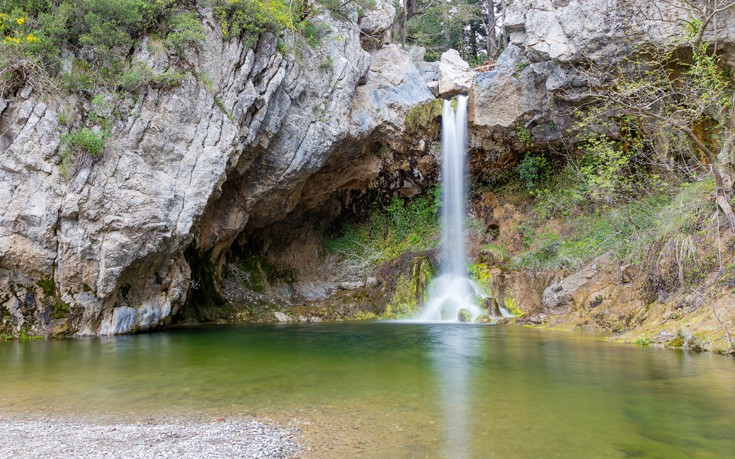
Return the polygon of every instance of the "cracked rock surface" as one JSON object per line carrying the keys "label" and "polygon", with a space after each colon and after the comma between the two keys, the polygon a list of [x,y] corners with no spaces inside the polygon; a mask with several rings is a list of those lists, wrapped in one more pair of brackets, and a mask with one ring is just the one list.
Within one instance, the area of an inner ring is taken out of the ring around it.
{"label": "cracked rock surface", "polygon": [[[407,54],[392,45],[369,52],[362,49],[358,24],[324,15],[315,18],[325,25],[320,47],[306,49],[302,58],[285,57],[278,50],[276,37],[264,33],[252,50],[237,40],[224,41],[211,17],[205,21],[206,41],[202,49],[187,56],[192,68],[179,86],[169,89],[146,89],[119,118],[109,118],[111,129],[103,154],[96,160],[79,153],[70,167],[62,165],[62,135],[71,129],[59,120],[85,103],[72,97],[43,97],[27,88],[0,104],[0,333],[13,335],[68,336],[110,335],[143,331],[167,325],[185,301],[194,280],[185,253],[190,247],[216,263],[247,226],[259,227],[281,220],[298,206],[315,205],[356,177],[331,173],[328,181],[313,180],[324,170],[357,157],[378,132],[387,140],[400,134],[408,109],[433,98]],[[168,68],[168,56],[152,54],[144,41],[134,56],[158,73]],[[393,64],[405,71],[403,79],[388,71]],[[394,11],[386,6],[380,13],[389,16]],[[366,179],[378,172],[366,170]]]}

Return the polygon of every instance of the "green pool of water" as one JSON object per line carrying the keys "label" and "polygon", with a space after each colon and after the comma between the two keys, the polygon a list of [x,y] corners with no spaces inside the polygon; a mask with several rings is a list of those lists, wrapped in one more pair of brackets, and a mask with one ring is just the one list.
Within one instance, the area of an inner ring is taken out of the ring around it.
{"label": "green pool of water", "polygon": [[574,457],[719,458],[735,456],[735,361],[727,357],[616,345],[573,334],[496,326],[393,323],[343,323],[224,327],[183,329],[145,335],[83,340],[15,343],[0,343],[0,413],[63,416],[217,416],[277,414],[307,421],[316,415],[335,429],[353,429],[360,457]]}

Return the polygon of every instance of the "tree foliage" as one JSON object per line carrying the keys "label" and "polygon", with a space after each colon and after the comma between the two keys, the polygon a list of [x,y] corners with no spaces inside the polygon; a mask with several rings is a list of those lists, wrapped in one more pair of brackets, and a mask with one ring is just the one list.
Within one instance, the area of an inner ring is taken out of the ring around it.
{"label": "tree foliage", "polygon": [[[34,85],[62,74],[62,86],[73,91],[94,91],[101,86],[120,89],[119,79],[135,69],[131,57],[135,46],[143,36],[156,36],[171,48],[174,55],[182,55],[185,48],[199,45],[204,39],[202,23],[188,2],[177,0],[7,0],[0,10],[0,59],[4,65],[0,73],[0,89],[6,94],[28,82]],[[72,65],[63,72],[62,64],[65,59]]]}
{"label": "tree foliage", "polygon": [[712,31],[713,41],[706,41],[705,27],[713,22],[717,11],[724,12],[723,6],[734,7],[735,2],[719,2],[712,0],[693,2],[678,0],[681,7],[689,7],[690,18],[687,22],[681,38],[664,47],[638,49],[625,60],[611,68],[594,66],[584,75],[593,89],[592,102],[580,124],[586,130],[601,131],[615,139],[633,138],[654,151],[660,164],[683,162],[695,165],[702,171],[713,175],[716,185],[716,201],[735,232],[735,217],[731,206],[735,135],[735,95],[729,69],[722,63],[717,44],[717,30]]}
{"label": "tree foliage", "polygon": [[457,49],[465,59],[473,65],[478,65],[497,56],[507,42],[501,26],[506,9],[511,0],[406,0],[396,4],[397,10],[396,26],[394,32],[400,42],[423,46],[427,49],[427,60],[437,60],[442,53],[450,48]]}

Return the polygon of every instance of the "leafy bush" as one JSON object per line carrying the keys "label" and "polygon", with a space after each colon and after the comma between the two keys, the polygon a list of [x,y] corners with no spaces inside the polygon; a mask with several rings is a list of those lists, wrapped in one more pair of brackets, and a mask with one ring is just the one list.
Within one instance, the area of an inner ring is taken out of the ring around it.
{"label": "leafy bush", "polygon": [[322,35],[329,31],[329,26],[324,23],[317,23],[309,19],[305,19],[295,26],[299,32],[309,46],[316,47],[319,43]]}
{"label": "leafy bush", "polygon": [[566,221],[569,226],[568,234],[563,237],[553,233],[538,234],[530,231],[525,242],[529,249],[515,257],[511,262],[511,267],[537,269],[562,267],[573,269],[605,253],[611,253],[613,258],[641,264],[650,248],[658,241],[667,241],[692,232],[691,223],[715,211],[712,204],[701,200],[700,196],[714,190],[714,180],[708,179],[700,182],[683,184],[674,195],[663,193],[645,197],[627,204],[604,210],[591,208]]}
{"label": "leafy bush", "polygon": [[527,128],[523,126],[519,125],[516,129],[516,134],[518,139],[521,143],[525,147],[529,148],[533,146],[533,137],[531,131]]}
{"label": "leafy bush", "polygon": [[172,12],[176,2],[175,0],[85,0],[72,1],[68,0],[62,2],[55,8],[46,13],[42,13],[37,16],[38,23],[43,33],[55,46],[58,51],[63,48],[78,49],[80,56],[100,69],[114,72],[128,55],[135,41],[147,33],[162,31],[166,20]]}
{"label": "leafy bush", "polygon": [[567,163],[562,169],[548,178],[543,187],[533,190],[536,200],[534,212],[537,218],[542,221],[557,217],[569,217],[582,212],[589,203],[586,196],[586,183],[580,178],[577,166],[573,163]]}
{"label": "leafy bush", "polygon": [[426,196],[417,197],[409,202],[395,196],[386,206],[376,201],[365,218],[345,222],[335,229],[333,236],[326,241],[326,249],[330,252],[338,254],[356,261],[369,260],[368,264],[389,260],[409,251],[425,250],[435,247],[439,237],[438,214],[440,198],[438,190]]}
{"label": "leafy bush", "polygon": [[527,154],[518,166],[517,170],[527,189],[531,190],[548,177],[550,173],[550,168],[546,157]]}
{"label": "leafy bush", "polygon": [[[27,62],[16,74],[20,73],[23,79],[33,79],[37,82],[44,78],[61,76],[62,88],[72,91],[91,91],[102,86],[118,89],[132,86],[127,82],[119,83],[118,78],[135,67],[131,60],[134,45],[145,35],[159,35],[179,56],[187,46],[198,45],[204,40],[203,28],[195,12],[186,10],[187,3],[179,0],[63,0],[59,1],[27,0],[6,1],[0,9],[0,54],[14,53],[13,62]],[[61,74],[61,50],[73,51],[71,71]],[[23,84],[12,81],[17,76],[8,71],[0,73],[0,85],[16,88]],[[34,62],[39,71],[31,72]]]}
{"label": "leafy bush", "polygon": [[579,165],[579,169],[586,188],[585,192],[590,201],[602,203],[612,204],[634,199],[644,190],[651,191],[658,186],[658,176],[646,170],[647,166],[652,163],[645,151],[645,147],[640,139],[628,136],[624,137],[623,141],[616,142],[605,136],[592,136],[586,140],[582,147],[586,151]]}
{"label": "leafy bush", "polygon": [[155,73],[146,65],[140,62],[136,62],[131,64],[130,68],[120,74],[116,79],[115,83],[117,88],[128,91],[133,91],[147,87],[158,88],[171,88],[179,85],[186,75],[180,71],[169,69],[160,73]]}
{"label": "leafy bush", "polygon": [[166,41],[169,45],[178,55],[182,55],[185,49],[190,46],[199,46],[205,41],[205,37],[203,27],[201,22],[195,13],[190,11],[174,13],[169,22],[169,26],[171,30],[166,37]]}
{"label": "leafy bush", "polygon": [[293,18],[291,8],[281,0],[214,0],[213,6],[214,14],[220,25],[223,35],[227,37],[240,37],[244,35],[255,35],[267,31],[277,34],[284,29],[293,27]]}
{"label": "leafy bush", "polygon": [[74,151],[81,151],[93,158],[99,157],[103,152],[107,135],[106,133],[99,133],[87,128],[84,128],[77,131],[73,131],[62,136],[62,141],[67,149]]}

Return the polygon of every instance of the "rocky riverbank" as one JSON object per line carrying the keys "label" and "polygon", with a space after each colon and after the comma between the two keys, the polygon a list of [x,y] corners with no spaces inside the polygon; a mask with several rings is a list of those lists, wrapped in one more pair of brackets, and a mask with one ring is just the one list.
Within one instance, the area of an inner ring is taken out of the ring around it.
{"label": "rocky riverbank", "polygon": [[301,450],[298,439],[300,433],[295,429],[277,426],[246,419],[201,421],[181,419],[151,419],[134,422],[101,420],[75,421],[56,419],[29,419],[17,416],[0,417],[0,436],[3,440],[0,456],[19,459],[24,458],[193,458],[214,457],[262,458],[284,459],[298,457]]}

